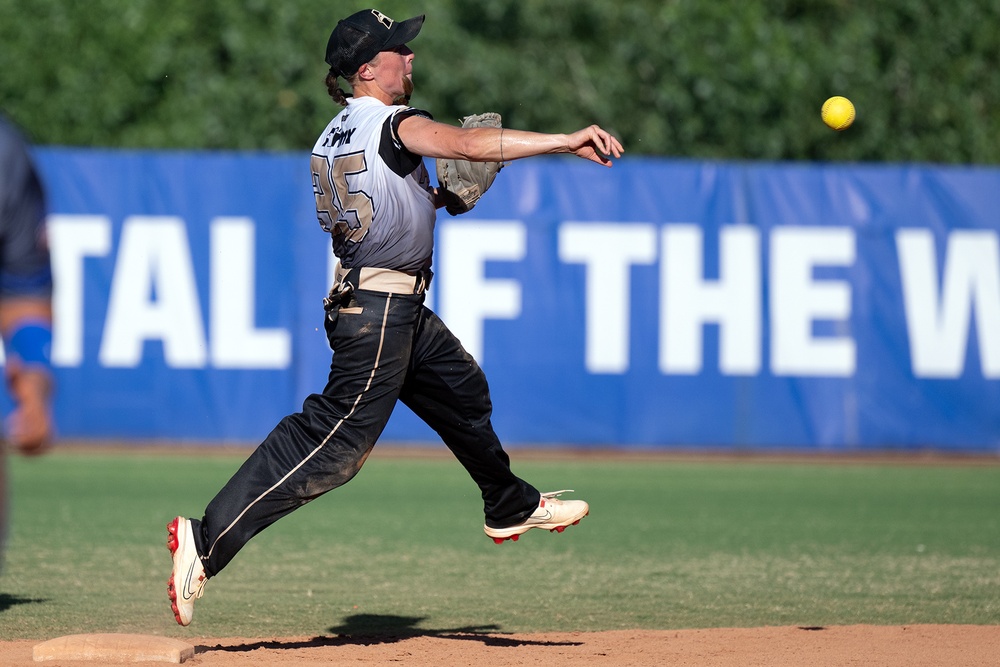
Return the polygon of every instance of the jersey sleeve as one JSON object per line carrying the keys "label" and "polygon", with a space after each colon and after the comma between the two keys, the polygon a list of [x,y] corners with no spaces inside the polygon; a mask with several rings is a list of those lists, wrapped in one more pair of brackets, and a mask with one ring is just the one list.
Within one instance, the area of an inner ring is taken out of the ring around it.
{"label": "jersey sleeve", "polygon": [[48,296],[52,290],[52,277],[49,252],[44,227],[46,212],[45,198],[42,184],[25,146],[9,129],[0,125],[0,131],[8,133],[0,143],[0,161],[2,165],[3,181],[0,185],[0,298],[16,296]]}
{"label": "jersey sleeve", "polygon": [[414,171],[421,163],[423,158],[419,155],[408,150],[403,144],[398,135],[398,126],[403,119],[413,116],[420,116],[433,119],[429,112],[411,107],[400,107],[398,111],[389,116],[383,124],[379,147],[379,156],[392,171],[401,177],[405,177]]}

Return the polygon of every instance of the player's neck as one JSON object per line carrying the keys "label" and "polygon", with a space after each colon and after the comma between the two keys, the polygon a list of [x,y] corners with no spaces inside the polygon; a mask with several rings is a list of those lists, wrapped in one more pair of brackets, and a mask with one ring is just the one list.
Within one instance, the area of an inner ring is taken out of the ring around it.
{"label": "player's neck", "polygon": [[380,88],[375,82],[370,82],[362,81],[357,84],[353,91],[353,95],[356,100],[365,97],[371,97],[387,105],[393,104],[393,96]]}

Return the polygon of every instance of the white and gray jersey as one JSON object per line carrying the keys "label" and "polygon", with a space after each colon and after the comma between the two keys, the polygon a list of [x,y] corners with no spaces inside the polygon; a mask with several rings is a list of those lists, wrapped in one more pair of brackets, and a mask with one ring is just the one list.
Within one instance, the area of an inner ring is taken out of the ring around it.
{"label": "white and gray jersey", "polygon": [[410,272],[429,269],[432,263],[434,227],[436,216],[432,186],[421,156],[411,152],[402,145],[397,134],[399,121],[414,114],[431,118],[427,112],[405,106],[387,106],[373,97],[349,98],[348,106],[330,122],[313,147],[311,167],[318,219],[322,227],[331,234],[334,251],[344,268],[374,267]]}

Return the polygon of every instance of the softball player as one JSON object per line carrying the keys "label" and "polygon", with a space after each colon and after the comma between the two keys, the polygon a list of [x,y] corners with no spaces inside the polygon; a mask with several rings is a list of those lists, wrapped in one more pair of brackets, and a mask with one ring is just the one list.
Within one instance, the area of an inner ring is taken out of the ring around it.
{"label": "softball player", "polygon": [[[284,417],[212,501],[200,520],[177,517],[168,524],[168,544],[174,564],[167,588],[177,622],[186,626],[192,619],[194,601],[203,594],[206,581],[223,569],[250,538],[286,514],[350,480],[359,471],[386,424],[398,399],[439,434],[482,491],[486,534],[499,543],[537,527],[560,532],[589,513],[587,502],[555,498],[561,492],[541,493],[511,471],[509,459],[492,428],[489,389],[482,370],[440,319],[422,304],[430,280],[436,210],[445,204],[445,194],[432,186],[422,158],[461,158],[477,161],[510,160],[544,153],[567,152],[610,166],[609,156],[621,156],[621,143],[596,125],[566,136],[491,129],[467,130],[434,122],[429,113],[405,105],[412,88],[413,52],[405,45],[419,33],[424,16],[397,22],[375,10],[363,10],[339,22],[328,41],[326,60],[331,69],[326,83],[333,99],[346,106],[327,126],[312,149],[311,166],[318,219],[341,263],[336,282],[326,301],[325,329],[333,354],[327,387],[305,399],[301,412]],[[338,75],[352,86],[350,99],[337,84]]]}
{"label": "softball player", "polygon": [[[43,187],[23,138],[13,126],[0,115],[0,328],[6,352],[6,383],[15,406],[7,420],[6,437],[20,453],[35,455],[45,452],[50,443],[53,429],[50,406],[52,384],[50,354],[52,335],[52,275],[44,225],[46,209]],[[6,479],[4,451],[0,451],[0,553],[2,557],[6,528]],[[0,450],[6,445],[0,441]]]}

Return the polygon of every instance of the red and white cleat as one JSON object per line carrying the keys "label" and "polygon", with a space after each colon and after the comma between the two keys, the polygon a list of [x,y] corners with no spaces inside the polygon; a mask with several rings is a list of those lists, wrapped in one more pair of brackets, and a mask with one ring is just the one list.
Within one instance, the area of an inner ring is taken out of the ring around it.
{"label": "red and white cleat", "polygon": [[494,540],[495,544],[500,544],[507,540],[517,541],[520,535],[533,528],[538,528],[561,533],[568,526],[578,524],[582,518],[589,514],[589,505],[581,500],[559,500],[556,496],[573,490],[565,490],[553,492],[543,493],[538,508],[523,522],[504,528],[495,528],[484,526],[485,533]]}
{"label": "red and white cleat", "polygon": [[190,521],[182,517],[177,517],[167,525],[168,534],[167,545],[173,560],[172,574],[168,580],[168,596],[171,601],[171,607],[178,625],[186,626],[190,624],[193,616],[194,601],[202,596],[208,579],[195,545]]}

